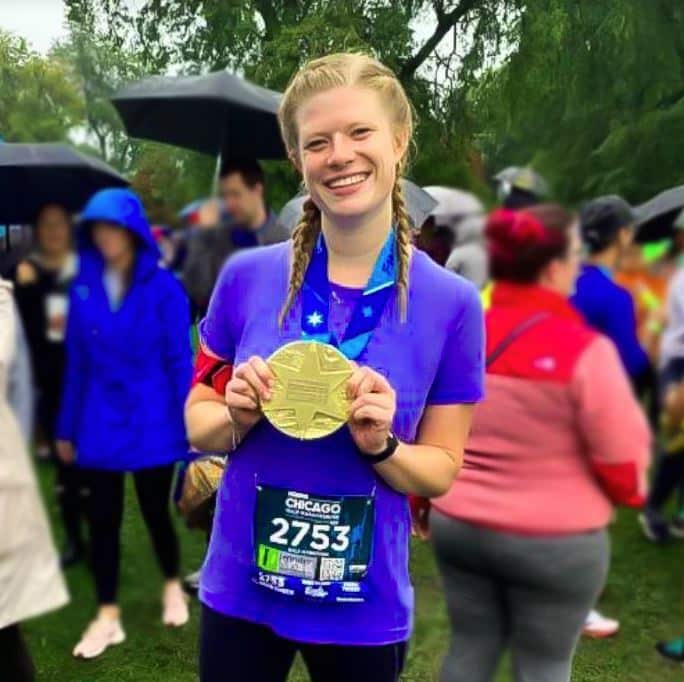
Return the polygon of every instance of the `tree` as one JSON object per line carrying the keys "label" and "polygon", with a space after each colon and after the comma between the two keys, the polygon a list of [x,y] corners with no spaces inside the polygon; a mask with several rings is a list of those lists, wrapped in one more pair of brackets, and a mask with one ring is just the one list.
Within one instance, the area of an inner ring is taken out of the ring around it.
{"label": "tree", "polygon": [[82,121],[83,107],[77,88],[70,78],[68,70],[61,60],[47,59],[30,50],[25,40],[0,30],[0,136],[7,142],[43,142],[63,140]]}
{"label": "tree", "polygon": [[559,197],[572,203],[601,193],[618,192],[635,201],[642,201],[663,188],[684,182],[684,171],[677,157],[684,139],[684,88],[681,83],[684,49],[684,7],[675,0],[604,0],[590,3],[573,0],[527,0],[514,28],[516,47],[504,64],[488,72],[470,89],[469,96],[480,125],[477,134],[488,161],[494,166],[531,162],[550,177]]}
{"label": "tree", "polygon": [[148,74],[157,65],[143,51],[126,24],[128,15],[117,11],[116,3],[109,4],[106,17],[100,13],[101,4],[92,0],[67,0],[68,38],[52,50],[52,56],[69,65],[74,80],[78,85],[84,101],[87,138],[86,146],[127,175],[145,202],[152,220],[168,223],[174,221],[176,212],[189,201],[209,194],[214,164],[212,160],[199,154],[169,146],[132,139],[127,135],[110,99],[121,87]]}
{"label": "tree", "polygon": [[[521,0],[178,0],[146,0],[136,12],[123,0],[114,0],[96,5],[89,0],[67,0],[70,21],[83,26],[82,15],[107,26],[109,38],[119,45],[133,45],[145,63],[159,73],[174,67],[190,74],[227,67],[263,85],[282,91],[292,74],[306,59],[339,50],[362,50],[374,54],[398,73],[416,106],[419,122],[417,137],[420,153],[416,158],[415,176],[421,183],[441,182],[485,189],[472,170],[479,167],[477,150],[468,137],[465,117],[453,118],[457,96],[461,63],[473,73],[491,58],[489,46],[505,39],[511,19]],[[292,172],[280,170],[274,172],[279,195],[287,196],[294,186]],[[415,28],[420,22],[431,27],[426,36],[419,39]],[[450,35],[452,47],[445,46]],[[92,35],[92,22],[86,33]]]}

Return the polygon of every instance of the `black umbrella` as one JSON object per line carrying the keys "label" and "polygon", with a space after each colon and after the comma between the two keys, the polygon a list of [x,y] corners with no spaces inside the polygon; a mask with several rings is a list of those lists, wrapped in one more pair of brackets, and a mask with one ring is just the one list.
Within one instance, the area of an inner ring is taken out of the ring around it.
{"label": "black umbrella", "polygon": [[59,203],[72,212],[78,212],[96,191],[109,187],[123,187],[129,185],[127,180],[101,160],[81,153],[67,146],[59,144],[19,144],[5,143],[0,145],[0,223],[20,224],[33,222],[40,208],[49,203]]}
{"label": "black umbrella", "polygon": [[684,206],[684,185],[665,190],[637,208],[639,218],[637,223],[636,242],[643,243],[658,241],[672,237],[674,223]]}
{"label": "black umbrella", "polygon": [[167,77],[156,76],[142,80],[123,89],[113,97],[112,101],[123,121],[128,134],[134,137],[157,141],[217,156],[237,158],[280,159],[286,156],[276,116],[281,94],[256,85],[225,71],[220,71],[201,76]]}

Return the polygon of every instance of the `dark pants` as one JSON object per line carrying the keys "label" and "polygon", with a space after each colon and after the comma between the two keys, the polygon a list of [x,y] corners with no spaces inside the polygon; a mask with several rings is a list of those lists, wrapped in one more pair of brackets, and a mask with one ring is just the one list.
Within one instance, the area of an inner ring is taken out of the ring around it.
{"label": "dark pants", "polygon": [[654,432],[658,430],[660,421],[661,403],[661,393],[658,374],[654,367],[650,364],[638,375],[631,378],[632,385],[635,393],[640,401],[646,406],[646,413],[651,427]]}
{"label": "dark pants", "polygon": [[399,643],[380,646],[348,646],[304,644],[282,638],[265,626],[226,616],[203,605],[200,638],[200,682],[285,682],[297,652],[301,653],[313,682],[398,682],[404,663],[407,643]]}
{"label": "dark pants", "polygon": [[[97,596],[99,604],[112,604],[116,602],[120,567],[120,532],[123,513],[125,473],[104,470],[80,469],[87,488],[87,513],[90,530],[90,540],[92,568],[95,579]],[[174,465],[137,470],[133,473],[136,492],[143,518],[151,537],[160,568],[167,579],[178,578],[180,558],[178,541],[171,518],[169,506]]]}
{"label": "dark pants", "polygon": [[85,510],[83,500],[83,488],[81,470],[73,465],[63,463],[57,456],[55,446],[55,426],[59,408],[60,392],[59,385],[42,382],[46,385],[41,390],[37,406],[37,413],[38,421],[49,444],[52,460],[55,464],[56,472],[54,489],[65,533],[67,544],[71,545],[76,549],[81,549],[83,545],[81,528]]}
{"label": "dark pants", "polygon": [[[667,453],[661,451],[658,455],[654,474],[647,502],[647,508],[656,511],[660,512],[674,491],[681,487],[684,482],[684,451]],[[669,387],[684,380],[684,358],[677,358],[668,362],[661,372],[660,383],[662,401],[664,402],[665,393]]]}
{"label": "dark pants", "polygon": [[0,629],[0,679],[4,682],[32,682],[35,678],[35,672],[32,660],[18,624]]}

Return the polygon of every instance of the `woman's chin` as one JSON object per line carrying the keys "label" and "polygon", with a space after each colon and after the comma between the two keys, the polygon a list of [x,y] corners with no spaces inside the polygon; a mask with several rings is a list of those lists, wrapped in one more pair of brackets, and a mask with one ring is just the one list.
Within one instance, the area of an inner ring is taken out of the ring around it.
{"label": "woman's chin", "polygon": [[356,218],[360,218],[374,211],[376,207],[367,195],[363,196],[352,195],[352,196],[341,198],[337,198],[331,201],[326,201],[319,204],[322,208],[322,212],[326,214],[330,220],[350,220]]}

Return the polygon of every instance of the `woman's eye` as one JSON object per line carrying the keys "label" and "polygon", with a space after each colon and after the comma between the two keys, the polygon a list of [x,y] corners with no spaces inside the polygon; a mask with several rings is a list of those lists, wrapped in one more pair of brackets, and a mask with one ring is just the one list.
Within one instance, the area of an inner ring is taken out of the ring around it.
{"label": "woman's eye", "polygon": [[325,144],[325,141],[321,139],[317,140],[314,140],[309,142],[305,147],[307,150],[311,150],[314,151],[319,150],[323,148]]}
{"label": "woman's eye", "polygon": [[361,127],[363,128],[358,128],[353,131],[353,135],[356,137],[364,137],[371,132],[371,128],[365,128]]}

